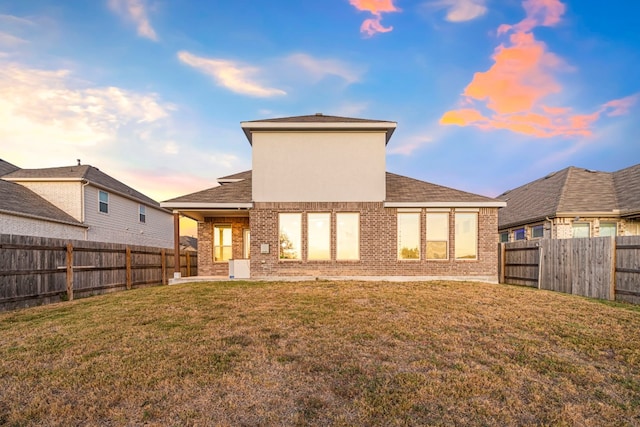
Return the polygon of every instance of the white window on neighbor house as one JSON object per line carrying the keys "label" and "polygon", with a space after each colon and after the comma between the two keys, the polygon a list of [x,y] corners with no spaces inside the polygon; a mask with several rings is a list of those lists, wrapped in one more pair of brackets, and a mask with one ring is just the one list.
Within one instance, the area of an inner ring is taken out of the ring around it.
{"label": "white window on neighbor house", "polygon": [[420,260],[420,212],[397,212],[397,255],[399,260]]}
{"label": "white window on neighbor house", "polygon": [[500,243],[505,243],[509,242],[509,233],[507,232],[503,232],[501,233],[500,234]]}
{"label": "white window on neighbor house", "polygon": [[301,255],[302,220],[302,213],[279,213],[279,259],[284,260],[301,260]]}
{"label": "white window on neighbor house", "polygon": [[514,235],[514,240],[516,241],[520,240],[524,240],[526,239],[526,235],[525,228],[519,228],[521,229],[516,229],[513,231]]}
{"label": "white window on neighbor house", "polygon": [[535,239],[536,238],[542,238],[544,234],[544,227],[541,223],[540,225],[536,225],[531,227],[531,237]]}
{"label": "white window on neighbor house", "polygon": [[213,225],[214,235],[214,262],[225,262],[232,258],[232,230],[231,225]]}
{"label": "white window on neighbor house", "polygon": [[354,213],[343,213],[336,213],[336,259],[340,261],[359,260],[360,222],[360,214],[356,212]]}
{"label": "white window on neighbor house", "polygon": [[609,237],[613,236],[613,237],[617,236],[617,223],[615,222],[600,222],[600,230],[599,235],[602,236],[609,236]]}
{"label": "white window on neighbor house", "polygon": [[458,260],[472,260],[477,259],[478,231],[478,214],[475,212],[455,212],[455,258]]}
{"label": "white window on neighbor house", "polygon": [[590,237],[590,224],[588,223],[575,223],[575,221],[572,225],[572,237],[575,238],[586,238]]}
{"label": "white window on neighbor house", "polygon": [[99,190],[99,212],[104,213],[108,213],[109,209],[109,195],[107,192]]}
{"label": "white window on neighbor house", "polygon": [[449,213],[445,212],[437,213],[427,212],[426,217],[426,253],[425,258],[429,260],[448,260],[449,223]]}
{"label": "white window on neighbor house", "polygon": [[331,213],[309,213],[307,216],[307,240],[308,244],[307,249],[307,260],[331,260]]}
{"label": "white window on neighbor house", "polygon": [[243,229],[243,258],[246,259],[250,259],[250,229]]}
{"label": "white window on neighbor house", "polygon": [[146,223],[146,207],[143,205],[139,205],[139,222],[144,223]]}

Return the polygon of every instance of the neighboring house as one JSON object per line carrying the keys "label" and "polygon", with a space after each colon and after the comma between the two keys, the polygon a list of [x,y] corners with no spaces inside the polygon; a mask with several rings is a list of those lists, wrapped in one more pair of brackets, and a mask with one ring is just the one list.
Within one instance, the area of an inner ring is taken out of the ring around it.
{"label": "neighboring house", "polygon": [[[104,173],[95,167],[84,165],[37,169],[20,169],[2,161],[0,168],[6,173],[0,177],[0,190],[4,197],[0,203],[3,215],[0,225],[0,233],[19,234],[161,247],[173,247],[172,216],[170,212],[160,207],[159,203]],[[37,226],[32,222],[36,219],[40,221]]]}
{"label": "neighboring house", "polygon": [[[45,236],[54,238],[73,239],[84,239],[87,227],[65,212],[25,187],[18,184],[0,179],[0,234],[17,234],[35,236]],[[0,159],[0,178],[19,169],[18,167]]]}
{"label": "neighboring house", "polygon": [[497,198],[507,202],[507,206],[499,210],[499,228],[501,242],[542,238],[559,238],[640,235],[640,164],[611,173],[596,171],[574,167],[569,167],[504,193]]}
{"label": "neighboring house", "polygon": [[241,126],[252,147],[252,170],[220,178],[218,186],[163,202],[162,206],[198,221],[198,274],[204,276],[227,276],[240,259],[248,259],[247,274],[253,278],[289,276],[308,277],[383,277],[462,278],[472,280],[497,281],[497,211],[505,202],[385,172],[385,148],[396,127],[395,122],[316,115],[242,122]]}
{"label": "neighboring house", "polygon": [[190,236],[180,236],[179,241],[179,246],[181,251],[197,251],[197,238]]}

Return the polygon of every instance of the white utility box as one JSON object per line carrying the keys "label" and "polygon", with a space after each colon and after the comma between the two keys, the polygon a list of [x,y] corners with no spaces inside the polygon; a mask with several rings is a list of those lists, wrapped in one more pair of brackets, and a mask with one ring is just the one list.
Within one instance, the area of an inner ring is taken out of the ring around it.
{"label": "white utility box", "polygon": [[229,262],[229,279],[246,279],[250,278],[250,259],[230,259]]}

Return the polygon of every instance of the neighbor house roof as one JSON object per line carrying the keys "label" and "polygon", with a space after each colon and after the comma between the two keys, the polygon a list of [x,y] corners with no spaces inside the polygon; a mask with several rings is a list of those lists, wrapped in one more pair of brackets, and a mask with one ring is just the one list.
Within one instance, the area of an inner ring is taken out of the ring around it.
{"label": "neighbor house roof", "polygon": [[12,164],[1,159],[0,160],[0,177],[13,172],[19,170],[20,168]]}
{"label": "neighbor house roof", "polygon": [[319,113],[312,115],[308,115],[266,119],[241,122],[241,126],[248,140],[252,145],[252,132],[257,131],[280,131],[287,130],[291,131],[336,130],[373,130],[384,131],[386,134],[386,142],[388,142],[398,123],[390,121],[365,119],[326,115]]}
{"label": "neighbor house roof", "polygon": [[[384,205],[395,207],[411,206],[446,206],[450,207],[461,206],[475,207],[486,206],[498,207],[504,206],[504,202],[495,199],[445,187],[387,172],[386,177],[386,185],[387,197]],[[232,177],[241,178],[241,181],[225,183],[219,186],[165,201],[161,206],[176,208],[198,208],[223,207],[227,205],[231,208],[241,206],[245,207],[252,202],[252,188],[251,171],[246,171],[241,173],[222,178],[219,181]]]}
{"label": "neighbor house roof", "polygon": [[36,169],[20,169],[2,177],[4,179],[15,182],[38,181],[67,181],[82,180],[109,191],[112,191],[128,198],[133,199],[149,206],[160,207],[159,203],[145,195],[110,176],[90,165],[77,165],[71,166]]}
{"label": "neighbor house roof", "polygon": [[65,224],[84,227],[84,225],[62,210],[55,206],[27,188],[21,185],[0,179],[0,212],[3,213],[37,219],[51,221]]}
{"label": "neighbor house roof", "polygon": [[587,213],[606,215],[623,215],[634,212],[640,212],[640,164],[614,173],[596,171],[582,168],[570,167],[551,173],[544,177],[504,193],[497,197],[507,202],[507,206],[499,211],[499,229],[531,223],[562,215],[577,215]]}

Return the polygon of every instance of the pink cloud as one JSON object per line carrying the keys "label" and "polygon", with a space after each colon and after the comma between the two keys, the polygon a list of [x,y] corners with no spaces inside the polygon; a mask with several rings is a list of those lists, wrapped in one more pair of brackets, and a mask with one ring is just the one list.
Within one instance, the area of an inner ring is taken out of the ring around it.
{"label": "pink cloud", "polygon": [[552,95],[561,93],[563,89],[556,77],[557,73],[570,69],[561,58],[549,51],[545,43],[537,40],[531,31],[537,26],[554,26],[560,22],[566,7],[558,0],[526,0],[522,2],[527,16],[515,25],[502,24],[498,28],[498,35],[508,35],[508,40],[496,47],[492,56],[493,64],[487,71],[475,73],[472,80],[464,90],[460,102],[461,108],[445,112],[439,122],[443,125],[474,126],[484,130],[503,129],[540,138],[559,136],[571,137],[591,135],[593,125],[604,112],[608,117],[626,114],[637,101],[640,95],[635,95],[605,103],[597,111],[587,114],[574,114],[571,107],[548,105],[547,100]]}
{"label": "pink cloud", "polygon": [[350,4],[360,11],[366,11],[371,13],[374,17],[364,20],[360,28],[360,31],[370,37],[377,33],[383,33],[393,31],[393,26],[385,27],[381,24],[382,17],[382,13],[397,12],[401,11],[393,4],[394,0],[349,0]]}

